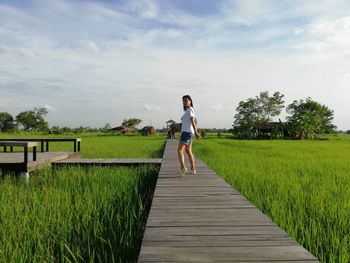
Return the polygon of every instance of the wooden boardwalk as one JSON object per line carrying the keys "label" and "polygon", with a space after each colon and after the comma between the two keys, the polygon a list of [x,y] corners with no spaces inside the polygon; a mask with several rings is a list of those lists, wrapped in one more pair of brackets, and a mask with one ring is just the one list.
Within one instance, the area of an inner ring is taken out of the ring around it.
{"label": "wooden boardwalk", "polygon": [[178,144],[177,140],[168,140],[165,150],[144,235],[138,262],[296,262],[319,262],[313,256],[276,225],[272,221],[203,163],[197,159],[197,175],[179,176],[179,168],[176,149]]}
{"label": "wooden boardwalk", "polygon": [[153,164],[158,164],[158,165],[162,163],[162,159],[160,158],[122,158],[106,159],[80,158],[76,159],[70,158],[71,159],[67,159],[55,162],[54,165],[76,165],[85,166],[89,165],[94,166],[103,166],[124,165],[141,165],[146,164],[144,165]]}
{"label": "wooden boardwalk", "polygon": [[24,163],[23,152],[0,152],[0,169],[12,171],[25,172],[30,172],[41,169],[45,166],[50,165],[54,162],[65,159],[75,157],[77,157],[81,154],[78,152],[37,152],[37,161],[32,161],[32,159],[28,157],[28,163]]}

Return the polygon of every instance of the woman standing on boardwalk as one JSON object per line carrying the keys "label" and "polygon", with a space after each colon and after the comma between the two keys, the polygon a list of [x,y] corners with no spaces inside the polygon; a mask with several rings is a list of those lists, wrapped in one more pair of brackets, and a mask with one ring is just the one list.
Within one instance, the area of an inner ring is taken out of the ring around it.
{"label": "woman standing on boardwalk", "polygon": [[[192,152],[192,142],[195,135],[198,140],[201,137],[197,130],[196,123],[196,118],[191,97],[187,95],[182,96],[183,106],[185,112],[181,119],[182,121],[181,134],[180,141],[178,147],[178,155],[181,168],[181,174],[182,176],[188,173],[192,174],[196,174],[195,161]],[[184,154],[184,150],[188,155],[191,167],[190,171],[185,167]]]}

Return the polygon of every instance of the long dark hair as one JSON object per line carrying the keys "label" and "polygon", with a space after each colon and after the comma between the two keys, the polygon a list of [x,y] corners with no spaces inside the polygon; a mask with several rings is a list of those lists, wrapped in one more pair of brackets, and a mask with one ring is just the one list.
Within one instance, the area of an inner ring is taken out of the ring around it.
{"label": "long dark hair", "polygon": [[[186,98],[191,101],[191,104],[190,104],[193,109],[193,103],[192,99],[190,95],[184,95],[182,98],[182,100],[186,99]],[[186,111],[185,105],[183,108],[184,108],[184,111]]]}

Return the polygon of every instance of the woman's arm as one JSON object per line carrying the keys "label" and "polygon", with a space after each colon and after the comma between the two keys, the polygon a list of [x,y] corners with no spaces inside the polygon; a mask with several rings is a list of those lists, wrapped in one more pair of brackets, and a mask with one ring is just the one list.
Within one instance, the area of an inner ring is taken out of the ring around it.
{"label": "woman's arm", "polygon": [[191,123],[194,129],[195,135],[197,139],[200,139],[201,135],[198,133],[195,121],[195,117],[191,117],[191,119],[190,117]]}

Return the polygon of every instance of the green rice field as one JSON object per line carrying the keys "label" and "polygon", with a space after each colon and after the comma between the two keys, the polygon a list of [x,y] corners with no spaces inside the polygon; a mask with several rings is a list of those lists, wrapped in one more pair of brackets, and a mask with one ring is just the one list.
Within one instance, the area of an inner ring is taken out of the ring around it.
{"label": "green rice field", "polygon": [[331,136],[329,141],[318,141],[246,140],[236,140],[224,138],[206,138],[200,141],[194,141],[194,153],[205,162],[229,183],[239,191],[274,221],[322,262],[350,262],[350,136]]}
{"label": "green rice field", "polygon": [[[135,262],[138,256],[151,199],[157,177],[159,167],[148,165],[137,167],[95,167],[87,168],[77,167],[59,168],[53,169],[49,168],[32,174],[28,186],[19,178],[12,176],[4,176],[0,180],[0,262]],[[82,139],[82,155],[97,158],[103,157],[120,158],[161,157],[165,141],[163,137],[150,138],[125,136],[121,137],[113,136],[108,137],[90,136]],[[61,147],[73,147],[69,145],[63,146],[55,142],[50,149],[55,151]]]}

